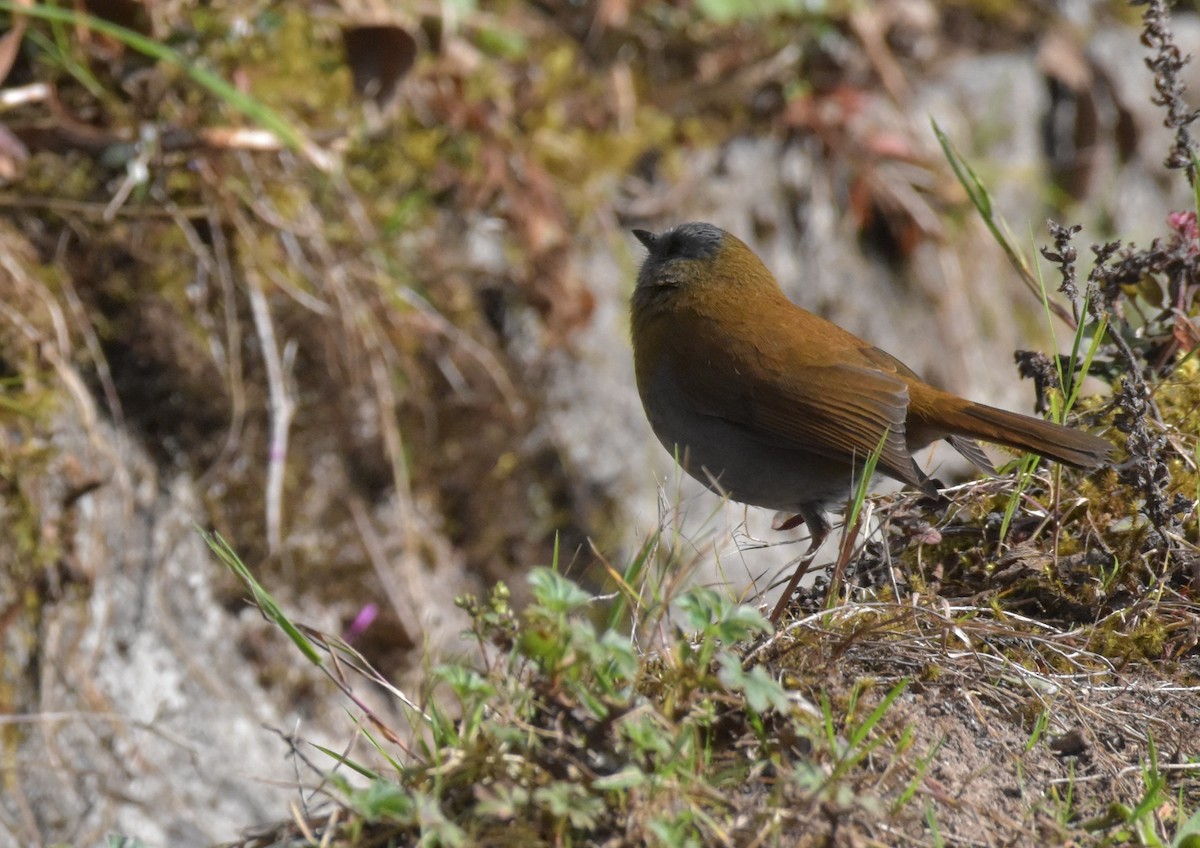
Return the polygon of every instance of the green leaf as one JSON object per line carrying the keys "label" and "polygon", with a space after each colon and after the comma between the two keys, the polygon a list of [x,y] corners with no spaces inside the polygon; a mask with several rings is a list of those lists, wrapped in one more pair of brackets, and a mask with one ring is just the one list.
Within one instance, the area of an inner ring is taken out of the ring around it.
{"label": "green leaf", "polygon": [[1200,848],[1200,810],[1197,810],[1178,830],[1171,844],[1172,848]]}
{"label": "green leaf", "polygon": [[618,676],[627,681],[632,680],[637,673],[639,667],[640,659],[631,642],[629,636],[609,629],[603,635],[598,644],[598,650],[592,655],[597,662],[607,665],[605,671],[613,675]]}
{"label": "green leaf", "polygon": [[750,639],[758,635],[771,632],[772,628],[769,622],[757,609],[744,605],[733,605],[728,601],[717,623],[716,635],[726,644],[732,644]]}
{"label": "green leaf", "polygon": [[455,664],[446,664],[436,667],[433,673],[435,677],[448,683],[460,701],[474,700],[478,698],[490,698],[496,694],[495,688],[481,675],[474,669]]}
{"label": "green leaf", "polygon": [[762,713],[771,707],[781,713],[787,714],[790,707],[790,701],[786,691],[781,684],[768,674],[764,666],[756,665],[747,672],[743,670],[741,660],[735,655],[729,652],[723,652],[719,658],[720,669],[718,673],[718,679],[731,690],[740,691],[744,694],[748,706],[754,713]]}
{"label": "green leaf", "polygon": [[587,604],[592,600],[591,596],[571,581],[555,571],[545,567],[537,567],[531,571],[528,579],[537,603],[554,613],[564,614]]}
{"label": "green leaf", "polygon": [[683,614],[689,628],[696,631],[705,631],[716,617],[721,598],[716,591],[707,587],[697,587],[681,595],[675,603]]}
{"label": "green leaf", "polygon": [[415,822],[419,802],[412,793],[389,781],[375,780],[367,788],[351,792],[347,800],[352,809],[368,820],[374,822],[387,821],[395,823],[407,824]]}
{"label": "green leaf", "polygon": [[201,536],[215,554],[242,582],[254,597],[254,601],[264,615],[282,629],[291,640],[313,664],[323,666],[323,658],[312,643],[290,619],[273,598],[257,580],[226,540],[218,533],[209,533],[202,528],[195,526]]}
{"label": "green leaf", "polygon": [[533,799],[555,817],[568,820],[574,828],[588,829],[594,827],[606,807],[602,799],[592,796],[581,786],[563,781],[557,781],[538,789],[533,794]]}
{"label": "green leaf", "polygon": [[643,786],[647,781],[647,777],[640,769],[629,764],[616,773],[599,778],[592,783],[593,787],[603,791],[622,791]]}
{"label": "green leaf", "polygon": [[681,595],[676,603],[690,627],[706,638],[715,638],[726,644],[731,644],[751,638],[761,633],[770,632],[771,626],[764,616],[754,608],[738,604],[727,597],[708,587],[697,587]]}

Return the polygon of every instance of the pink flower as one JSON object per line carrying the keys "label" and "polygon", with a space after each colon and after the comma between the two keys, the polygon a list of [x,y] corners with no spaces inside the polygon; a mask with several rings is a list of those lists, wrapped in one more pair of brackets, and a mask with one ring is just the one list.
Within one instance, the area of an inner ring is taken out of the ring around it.
{"label": "pink flower", "polygon": [[366,631],[379,615],[379,607],[374,603],[366,603],[346,629],[343,637],[347,643],[352,643]]}
{"label": "pink flower", "polygon": [[1193,241],[1200,239],[1200,226],[1198,226],[1197,215],[1193,210],[1186,212],[1173,212],[1168,214],[1167,218],[1169,226],[1186,239]]}

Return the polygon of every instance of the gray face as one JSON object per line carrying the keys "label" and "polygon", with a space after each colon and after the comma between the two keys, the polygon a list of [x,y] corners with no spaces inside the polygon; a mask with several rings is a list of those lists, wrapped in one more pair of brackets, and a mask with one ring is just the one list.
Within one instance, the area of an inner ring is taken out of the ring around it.
{"label": "gray face", "polygon": [[722,230],[711,224],[700,222],[691,222],[669,229],[658,235],[642,230],[633,230],[634,235],[646,246],[648,253],[639,273],[637,283],[638,288],[650,285],[678,285],[680,281],[672,269],[677,263],[712,258],[719,250],[725,234]]}

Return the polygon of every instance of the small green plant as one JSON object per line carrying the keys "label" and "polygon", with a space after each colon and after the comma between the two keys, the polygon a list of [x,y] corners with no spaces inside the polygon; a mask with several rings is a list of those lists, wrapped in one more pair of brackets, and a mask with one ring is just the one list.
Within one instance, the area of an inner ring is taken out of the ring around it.
{"label": "small green plant", "polygon": [[[982,180],[959,152],[935,120],[931,120],[932,129],[943,151],[945,157],[988,230],[1004,252],[1023,283],[1036,296],[1041,296],[1042,288],[1039,284],[1032,264],[1017,246],[1016,241],[1003,217],[995,207],[990,193]],[[1073,324],[1070,312],[1061,304],[1053,302],[1047,304],[1059,318]]]}
{"label": "small green plant", "polygon": [[[1152,735],[1147,738],[1147,754],[1141,770],[1143,790],[1140,800],[1132,806],[1115,801],[1110,803],[1104,814],[1083,823],[1083,827],[1087,832],[1106,835],[1106,844],[1134,844],[1156,848],[1193,848],[1200,845],[1200,811],[1195,810],[1188,814],[1182,792],[1178,799],[1173,799],[1166,790],[1167,780],[1160,767],[1157,748]],[[1170,810],[1175,812],[1173,827],[1162,819],[1161,812]]]}
{"label": "small green plant", "polygon": [[[1091,298],[1098,297],[1093,284],[1086,287],[1080,302],[1075,281],[1075,251],[1069,240],[1079,231],[1079,227],[1063,227],[1051,222],[1049,228],[1055,242],[1054,249],[1044,248],[1041,252],[1044,258],[1059,265],[1063,276],[1062,290],[1071,302],[1069,309],[1051,298],[1047,290],[1040,263],[1031,263],[1018,247],[1004,219],[995,209],[986,185],[956,149],[934,120],[932,126],[946,158],[972,204],[1024,283],[1038,298],[1043,308],[1050,340],[1056,340],[1054,318],[1058,318],[1074,330],[1070,352],[1066,357],[1052,357],[1054,375],[1058,389],[1047,393],[1051,420],[1062,424],[1075,404],[1108,328],[1108,313],[1091,309]],[[1003,547],[1023,494],[1031,483],[1041,457],[1028,453],[1019,463],[1016,483],[1009,492],[999,533],[999,544]],[[1056,487],[1061,476],[1055,474]]]}
{"label": "small green plant", "polygon": [[926,824],[930,834],[931,844],[939,848],[945,845],[938,822],[935,808],[931,803],[926,807],[925,816]]}
{"label": "small green plant", "polygon": [[999,542],[1002,546],[1007,537],[1009,529],[1020,505],[1022,496],[1032,481],[1041,458],[1034,454],[1028,454],[1019,459],[1016,478],[1005,504],[1005,510],[999,532]]}
{"label": "small green plant", "polygon": [[1200,848],[1200,809],[1196,810],[1185,821],[1183,817],[1186,809],[1181,796],[1176,804],[1179,814],[1180,823],[1170,844],[1172,848]]}
{"label": "small green plant", "polygon": [[[508,589],[498,583],[486,598],[461,597],[481,659],[446,662],[431,671],[431,690],[420,705],[409,703],[417,738],[395,755],[398,736],[368,713],[360,734],[393,773],[377,768],[364,757],[317,747],[335,766],[325,776],[358,827],[432,845],[458,846],[491,842],[521,822],[535,844],[593,844],[635,824],[651,845],[701,845],[731,839],[736,842],[782,833],[784,822],[774,811],[828,800],[840,806],[859,804],[855,776],[886,746],[894,767],[902,770],[912,733],[882,733],[879,725],[908,685],[902,679],[867,710],[872,684],[855,685],[843,710],[824,697],[819,718],[800,709],[770,666],[745,660],[738,647],[772,631],[762,614],[709,587],[692,588],[662,607],[659,650],[636,651],[628,631],[595,627],[595,598],[549,566],[529,573],[532,600],[522,612],[511,608]],[[331,650],[366,673],[366,664],[347,647],[291,621],[219,536],[205,535],[214,552],[245,582],[259,608],[319,667],[329,672]],[[776,771],[770,802],[748,819],[732,801],[746,780],[769,766]],[[921,782],[921,768],[899,804],[906,803]]]}
{"label": "small green plant", "polygon": [[[872,735],[880,721],[908,686],[909,679],[901,679],[863,720],[850,727],[843,742],[835,729],[833,710],[827,696],[822,695],[821,710],[826,737],[830,750],[837,751],[838,755],[828,779],[828,784],[835,784],[851,770],[859,765],[887,739],[882,735]],[[857,702],[863,691],[863,683],[858,683],[852,691],[846,715],[853,716],[856,710]]]}
{"label": "small green plant", "polygon": [[1050,799],[1054,806],[1055,819],[1061,826],[1067,826],[1074,820],[1077,814],[1075,803],[1076,775],[1074,763],[1070,762],[1067,766],[1068,772],[1065,782],[1065,790],[1060,793],[1058,785],[1051,786]]}
{"label": "small green plant", "polygon": [[848,564],[852,557],[862,523],[863,511],[869,488],[890,433],[890,429],[885,429],[878,443],[865,460],[861,474],[858,476],[853,496],[846,511],[843,535],[826,599],[826,606],[831,607],[837,603],[841,594],[842,581]]}
{"label": "small green plant", "polygon": [[697,0],[697,8],[708,19],[717,24],[726,24],[742,21],[758,20],[779,15],[793,15],[812,10],[812,7],[822,5],[815,4],[810,0]]}
{"label": "small green plant", "polygon": [[944,735],[921,757],[916,762],[913,775],[902,792],[892,805],[892,811],[897,812],[909,803],[915,795],[923,782],[930,766],[946,743],[947,739]]}
{"label": "small green plant", "polygon": [[1049,724],[1050,715],[1048,709],[1042,709],[1038,715],[1024,749],[1026,753],[1032,751],[1036,746],[1043,736]]}

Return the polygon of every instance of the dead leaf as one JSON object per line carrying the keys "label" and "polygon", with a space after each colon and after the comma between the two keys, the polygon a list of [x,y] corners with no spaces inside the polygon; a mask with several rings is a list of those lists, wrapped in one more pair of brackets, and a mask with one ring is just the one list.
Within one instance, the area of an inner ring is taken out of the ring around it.
{"label": "dead leaf", "polygon": [[345,26],[342,31],[344,51],[351,70],[355,92],[361,97],[372,101],[382,110],[394,99],[398,84],[415,62],[417,45],[413,35],[397,24],[377,24]]}
{"label": "dead leaf", "polygon": [[86,0],[83,4],[86,10],[94,16],[130,30],[146,35],[151,33],[151,29],[148,12],[146,5],[142,0]]}
{"label": "dead leaf", "polygon": [[[18,13],[14,13],[10,30],[0,37],[0,84],[6,79],[14,63],[27,25],[26,18]],[[31,6],[32,0],[17,0],[16,6]]]}
{"label": "dead leaf", "polygon": [[9,131],[5,125],[0,124],[0,182],[8,183],[12,182],[20,176],[29,157],[29,151],[21,141]]}
{"label": "dead leaf", "polygon": [[1189,353],[1200,344],[1200,329],[1185,315],[1176,315],[1176,319],[1173,329],[1173,336],[1183,352]]}

